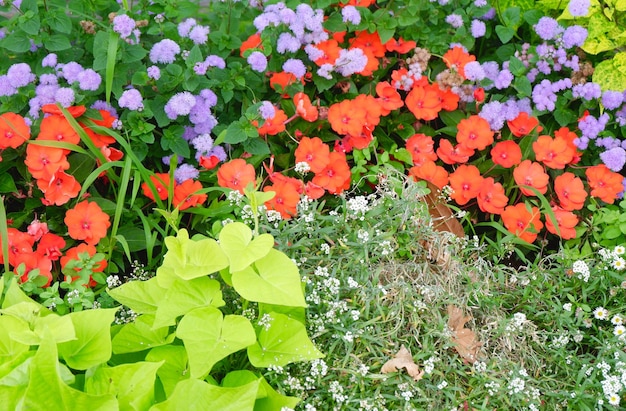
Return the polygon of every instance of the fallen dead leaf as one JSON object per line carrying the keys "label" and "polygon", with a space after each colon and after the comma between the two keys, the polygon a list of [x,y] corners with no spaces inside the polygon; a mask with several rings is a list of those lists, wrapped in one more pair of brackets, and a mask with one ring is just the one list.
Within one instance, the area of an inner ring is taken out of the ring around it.
{"label": "fallen dead leaf", "polygon": [[453,305],[448,305],[448,326],[452,332],[452,340],[459,355],[466,361],[471,364],[477,361],[479,351],[482,345],[474,332],[468,328],[465,328],[465,324],[473,317],[469,316],[464,316],[461,309]]}
{"label": "fallen dead leaf", "polygon": [[418,366],[414,362],[410,352],[403,344],[400,349],[396,354],[394,358],[388,361],[382,366],[381,371],[383,374],[400,371],[400,369],[405,368],[410,376],[416,381],[421,380],[424,374],[424,371],[420,371]]}
{"label": "fallen dead leaf", "polygon": [[446,231],[454,234],[459,237],[463,238],[465,234],[463,227],[447,204],[440,197],[440,192],[439,188],[430,182],[426,181],[427,186],[430,191],[430,193],[424,196],[426,202],[433,222],[433,228],[438,231]]}

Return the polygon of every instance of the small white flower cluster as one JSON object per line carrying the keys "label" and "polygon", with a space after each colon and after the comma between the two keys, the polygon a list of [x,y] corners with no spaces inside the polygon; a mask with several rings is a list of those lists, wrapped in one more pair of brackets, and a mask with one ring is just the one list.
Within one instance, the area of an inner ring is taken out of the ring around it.
{"label": "small white flower cluster", "polygon": [[380,255],[383,256],[393,255],[394,248],[389,240],[384,240],[380,242],[379,246],[381,250],[380,251]]}
{"label": "small white flower cluster", "polygon": [[227,199],[229,202],[231,206],[240,206],[245,196],[238,191],[236,190],[231,190],[227,195]]}
{"label": "small white flower cluster", "polygon": [[489,396],[495,396],[499,391],[501,387],[501,385],[497,382],[492,380],[485,384],[485,388],[487,388]]}
{"label": "small white flower cluster", "polygon": [[474,369],[477,373],[483,373],[485,372],[487,368],[487,364],[484,362],[480,361],[476,361],[473,365]]}
{"label": "small white flower cluster", "polygon": [[552,347],[558,349],[558,348],[562,348],[564,347],[569,343],[570,339],[568,335],[564,333],[561,334],[554,337],[553,338],[551,342]]}
{"label": "small white flower cluster", "polygon": [[68,304],[73,305],[81,302],[81,298],[80,293],[78,289],[74,289],[67,293],[66,296]]}
{"label": "small white flower cluster", "polygon": [[265,329],[266,331],[270,329],[273,318],[268,314],[265,314],[258,320],[257,324]]}
{"label": "small white flower cluster", "polygon": [[320,245],[320,249],[324,254],[329,255],[330,253],[330,245],[326,243],[324,243]]}
{"label": "small white flower cluster", "polygon": [[302,196],[296,207],[297,211],[298,218],[298,222],[304,222],[307,229],[313,229],[308,225],[315,220],[315,209],[311,210],[311,205],[314,201],[306,196]]}
{"label": "small white flower cluster", "polygon": [[125,324],[133,321],[137,318],[138,314],[128,307],[122,306],[116,313],[116,315],[114,321],[115,324]]}
{"label": "small white flower cluster", "polygon": [[359,229],[357,233],[357,237],[360,242],[365,244],[366,243],[369,241],[369,236],[370,238],[369,232],[363,229]]}
{"label": "small white flower cluster", "polygon": [[524,325],[527,321],[527,316],[523,313],[515,313],[510,321],[507,325],[505,329],[508,332],[518,332],[522,330]]}
{"label": "small white flower cluster", "polygon": [[588,282],[590,275],[590,271],[588,266],[585,262],[581,260],[578,260],[573,263],[572,270],[573,273],[577,274],[577,278],[581,279],[585,282]]}
{"label": "small white flower cluster", "polygon": [[425,374],[431,374],[434,370],[436,361],[437,362],[441,360],[438,357],[434,356],[424,361],[424,366],[423,370]]}
{"label": "small white flower cluster", "polygon": [[344,390],[340,383],[340,382],[335,380],[330,383],[329,391],[331,394],[333,399],[338,405],[343,403],[347,401],[348,397],[344,394]]}
{"label": "small white flower cluster", "polygon": [[107,286],[109,288],[114,288],[120,286],[122,283],[117,275],[111,275],[106,278]]}
{"label": "small white flower cluster", "polygon": [[398,391],[394,392],[397,397],[402,397],[405,401],[409,401],[415,396],[415,392],[413,391],[408,383],[400,383],[402,384],[398,384],[398,388],[399,392]]}
{"label": "small white flower cluster", "polygon": [[620,271],[626,269],[626,261],[623,256],[626,251],[626,247],[620,245],[613,248],[613,250],[601,249],[598,251],[604,262],[608,265],[604,268],[607,269],[610,267],[615,270]]}
{"label": "small white flower cluster", "polygon": [[282,222],[282,217],[279,211],[273,210],[267,210],[265,215],[268,222],[269,223],[274,223],[274,227],[278,229],[278,224],[281,220]]}
{"label": "small white flower cluster", "polygon": [[295,172],[302,175],[306,175],[311,169],[309,164],[306,162],[299,162],[297,163],[296,163],[294,168]]}

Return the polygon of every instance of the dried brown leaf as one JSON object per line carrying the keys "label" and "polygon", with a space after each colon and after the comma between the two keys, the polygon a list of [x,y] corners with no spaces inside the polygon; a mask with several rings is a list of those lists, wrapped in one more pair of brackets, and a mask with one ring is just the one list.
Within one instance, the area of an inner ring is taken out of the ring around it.
{"label": "dried brown leaf", "polygon": [[460,222],[456,218],[453,212],[439,196],[440,192],[439,188],[430,182],[426,181],[427,186],[431,192],[424,197],[428,206],[429,212],[432,218],[434,229],[438,231],[446,231],[452,233],[461,238],[465,236],[464,230]]}
{"label": "dried brown leaf", "polygon": [[393,359],[389,360],[382,366],[381,371],[383,374],[387,373],[396,372],[403,368],[407,369],[407,373],[415,380],[413,381],[418,381],[422,379],[424,372],[419,370],[419,367],[415,363],[408,349],[403,345]]}
{"label": "dried brown leaf", "polygon": [[452,336],[451,338],[459,355],[466,361],[472,364],[478,359],[478,354],[482,345],[474,332],[468,328],[465,328],[465,324],[471,320],[472,316],[464,316],[461,309],[453,305],[448,305],[448,326],[452,332]]}

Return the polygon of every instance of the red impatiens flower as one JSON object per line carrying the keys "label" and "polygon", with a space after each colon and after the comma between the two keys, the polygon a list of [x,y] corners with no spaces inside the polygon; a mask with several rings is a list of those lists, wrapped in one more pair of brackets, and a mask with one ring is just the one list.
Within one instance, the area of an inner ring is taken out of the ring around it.
{"label": "red impatiens flower", "polygon": [[248,164],[242,159],[235,159],[221,165],[217,172],[218,182],[219,186],[236,190],[243,194],[246,187],[250,183],[254,184],[256,177],[254,168],[252,165]]}
{"label": "red impatiens flower", "polygon": [[440,88],[436,85],[427,85],[421,86],[416,84],[407,95],[405,99],[405,103],[408,109],[412,112],[416,119],[429,121],[435,119],[442,109],[442,102],[440,96]]}
{"label": "red impatiens flower", "polygon": [[52,268],[52,261],[45,256],[32,252],[27,253],[24,253],[17,256],[15,263],[14,273],[19,275],[20,274],[19,270],[21,266],[23,269],[22,275],[20,276],[20,280],[22,283],[28,281],[29,274],[36,269],[38,270],[38,275],[47,278],[47,282],[41,288],[47,288],[51,283],[53,277],[51,272]]}
{"label": "red impatiens flower", "polygon": [[67,211],[64,221],[67,227],[70,237],[76,240],[83,240],[88,244],[94,245],[107,235],[107,230],[110,226],[109,216],[103,212],[99,205],[95,202],[81,201],[74,208]]}
{"label": "red impatiens flower", "polygon": [[505,168],[509,168],[519,164],[522,158],[522,153],[521,149],[517,143],[513,141],[509,140],[504,140],[506,141],[501,141],[495,144],[490,153],[492,159],[494,163],[501,166]]}
{"label": "red impatiens flower", "polygon": [[385,47],[388,52],[396,52],[400,54],[404,54],[416,48],[416,42],[411,40],[410,41],[406,41],[401,37],[397,39],[392,38],[384,44]]}
{"label": "red impatiens flower", "polygon": [[363,127],[366,123],[366,112],[363,108],[358,106],[351,100],[344,100],[330,106],[328,112],[328,120],[333,130],[337,133],[343,135],[357,135],[361,133]]}
{"label": "red impatiens flower", "polygon": [[13,148],[17,148],[30,138],[30,129],[23,117],[14,113],[8,112],[0,115],[0,149]]}
{"label": "red impatiens flower", "polygon": [[600,198],[603,201],[607,203],[612,204],[618,196],[624,189],[622,182],[624,178],[621,174],[613,172],[603,164],[592,166],[586,169],[585,173],[587,177],[587,181],[591,189],[591,196]]}
{"label": "red impatiens flower", "polygon": [[582,180],[570,172],[566,172],[556,177],[554,183],[554,190],[557,195],[561,208],[567,211],[578,210],[583,208],[587,195]]}
{"label": "red impatiens flower", "polygon": [[263,49],[261,37],[261,33],[256,32],[251,35],[244,41],[242,43],[240,47],[240,57],[244,57],[244,52],[249,49]]}
{"label": "red impatiens flower", "polygon": [[[16,266],[17,257],[22,254],[32,253],[33,249],[32,248],[35,242],[34,238],[28,234],[20,231],[15,228],[10,227],[7,231],[8,237],[8,253],[9,251],[8,261],[11,266]],[[0,238],[0,264],[4,263],[4,256],[2,253],[2,241]]]}
{"label": "red impatiens flower", "polygon": [[[155,187],[158,197],[162,200],[167,199],[169,194],[169,187],[172,182],[176,185],[175,181],[170,179],[170,175],[167,173],[157,173],[149,178]],[[148,184],[145,181],[141,186],[144,195],[154,201],[155,199],[154,195]]]}
{"label": "red impatiens flower", "polygon": [[395,88],[388,82],[379,82],[376,86],[376,93],[378,96],[377,100],[381,108],[381,115],[387,116],[393,110],[403,107],[404,103],[400,95]]}
{"label": "red impatiens flower", "polygon": [[271,191],[275,192],[275,196],[270,200],[265,203],[268,209],[278,211],[283,219],[290,219],[297,214],[297,205],[300,200],[300,194],[294,186],[294,185],[286,181],[277,181],[272,185],[264,187],[263,191],[267,192]]}
{"label": "red impatiens flower", "polygon": [[536,196],[535,192],[528,187],[531,187],[537,190],[542,194],[546,193],[549,180],[549,176],[545,172],[543,167],[541,164],[528,160],[524,160],[514,169],[513,174],[516,184],[519,185],[522,193],[527,196]]}
{"label": "red impatiens flower", "polygon": [[548,167],[554,169],[564,169],[567,164],[571,163],[575,155],[575,149],[568,144],[567,140],[561,137],[557,137],[553,138],[547,135],[540,135],[532,145],[533,150],[535,154],[536,161],[541,162]]}
{"label": "red impatiens flower", "polygon": [[323,143],[321,139],[317,137],[310,138],[308,137],[304,137],[300,140],[299,144],[294,153],[296,163],[305,162],[309,165],[310,169],[313,173],[319,173],[327,166],[330,160],[330,149],[328,145]]}
{"label": "red impatiens flower", "polygon": [[[36,140],[52,141],[63,142],[77,145],[80,141],[80,137],[76,131],[64,116],[60,115],[51,115],[45,118],[41,121],[40,130]],[[68,149],[63,149],[65,154],[67,154],[71,151]]]}
{"label": "red impatiens flower", "polygon": [[66,243],[63,237],[52,233],[45,233],[38,242],[37,245],[36,253],[47,257],[49,260],[54,261],[58,260],[62,254],[61,250],[65,247]]}
{"label": "red impatiens flower", "polygon": [[509,199],[505,194],[502,184],[495,182],[493,178],[489,177],[484,179],[477,197],[477,202],[480,209],[484,212],[499,215],[503,212],[508,203]]}
{"label": "red impatiens flower", "polygon": [[460,121],[457,126],[457,133],[456,137],[459,144],[471,149],[483,150],[494,142],[494,133],[491,129],[489,123],[483,118],[477,115],[473,115],[468,118]]}
{"label": "red impatiens flower", "polygon": [[455,71],[465,79],[465,75],[464,68],[466,64],[472,61],[476,60],[475,56],[468,53],[460,46],[455,46],[444,54],[442,58],[444,62],[448,68]]}
{"label": "red impatiens flower", "polygon": [[174,188],[174,197],[172,203],[174,207],[178,207],[181,211],[191,207],[203,204],[207,198],[207,194],[193,194],[195,193],[203,188],[201,183],[192,179],[188,179]]}
{"label": "red impatiens flower", "polygon": [[547,231],[560,237],[566,240],[576,238],[576,232],[575,228],[579,222],[579,218],[572,212],[561,208],[557,206],[553,206],[552,209],[556,222],[556,227],[553,223],[552,219],[546,213],[545,224]]}
{"label": "red impatiens flower", "polygon": [[466,163],[473,154],[476,151],[465,146],[458,144],[453,147],[450,141],[446,139],[441,139],[439,143],[439,147],[436,151],[436,153],[441,160],[445,163],[450,165],[462,163]]}
{"label": "red impatiens flower", "polygon": [[449,179],[450,185],[453,191],[450,197],[455,200],[458,205],[466,205],[471,199],[476,198],[480,191],[484,179],[481,175],[477,167],[473,165],[460,165],[454,172],[450,174]]}
{"label": "red impatiens flower", "polygon": [[436,165],[434,161],[426,161],[420,165],[416,166],[410,168],[408,174],[416,180],[423,180],[428,181],[440,189],[441,189],[448,184],[449,177],[448,176],[448,172],[441,166]]}
{"label": "red impatiens flower", "polygon": [[67,170],[70,166],[62,149],[58,148],[48,147],[35,144],[29,144],[26,149],[26,157],[24,162],[32,176],[36,179],[44,179],[49,180],[59,170]]}
{"label": "red impatiens flower", "polygon": [[526,242],[531,243],[535,241],[539,231],[543,228],[543,224],[540,219],[540,213],[538,207],[529,207],[523,203],[518,203],[518,204],[507,206],[501,215],[502,220],[507,230]]}
{"label": "red impatiens flower", "polygon": [[[269,119],[264,120],[263,125],[258,128],[258,132],[260,136],[275,135],[285,130],[285,123],[288,117],[283,110],[276,109],[273,117]],[[259,124],[256,120],[251,122],[256,126]]]}
{"label": "red impatiens flower", "polygon": [[406,148],[412,156],[413,164],[416,165],[420,165],[428,161],[437,161],[437,155],[434,151],[434,141],[432,137],[421,133],[417,133],[410,137],[406,142]]}
{"label": "red impatiens flower", "polygon": [[515,119],[507,121],[507,124],[513,135],[517,137],[522,137],[530,133],[539,123],[537,118],[530,116],[525,112],[521,112]]}
{"label": "red impatiens flower", "polygon": [[59,206],[65,204],[71,199],[76,198],[80,192],[81,186],[72,175],[70,175],[59,169],[50,179],[37,179],[37,187],[44,193],[44,199],[42,199],[43,204],[48,206],[53,204]]}
{"label": "red impatiens flower", "polygon": [[310,98],[305,93],[299,92],[294,95],[293,100],[296,110],[296,114],[305,120],[309,122],[313,122],[317,120],[319,116],[318,108],[312,105]]}
{"label": "red impatiens flower", "polygon": [[350,187],[351,172],[344,153],[334,151],[330,153],[330,161],[326,168],[319,173],[316,174],[312,181],[316,185],[325,189],[332,194],[339,194]]}

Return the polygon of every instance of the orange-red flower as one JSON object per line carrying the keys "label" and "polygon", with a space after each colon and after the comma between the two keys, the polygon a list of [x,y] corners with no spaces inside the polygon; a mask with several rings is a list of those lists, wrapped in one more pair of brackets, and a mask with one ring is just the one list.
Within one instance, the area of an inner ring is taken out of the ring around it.
{"label": "orange-red flower", "polygon": [[24,162],[32,176],[36,179],[51,179],[54,174],[57,170],[67,170],[70,166],[62,149],[59,148],[47,147],[35,144],[29,144],[26,149],[26,157]]}
{"label": "orange-red flower", "polygon": [[30,129],[23,117],[14,113],[8,112],[0,115],[0,149],[13,148],[17,148],[30,138]]}
{"label": "orange-red flower", "polygon": [[508,231],[514,234],[526,242],[531,243],[535,241],[539,231],[543,228],[543,224],[540,219],[540,213],[538,207],[529,207],[523,203],[519,203],[511,206],[507,206],[501,215],[504,225]]}
{"label": "orange-red flower", "polygon": [[579,219],[574,213],[561,208],[557,206],[553,206],[552,209],[557,225],[554,225],[551,218],[546,213],[545,225],[548,232],[557,235],[566,240],[576,238],[576,232],[575,227],[577,226]]}
{"label": "orange-red flower", "polygon": [[192,179],[188,179],[182,183],[175,186],[174,191],[174,196],[172,204],[180,210],[184,210],[191,207],[203,204],[207,198],[207,194],[193,194],[195,193],[203,188],[201,183]]}
{"label": "orange-red flower", "polygon": [[325,189],[332,194],[339,194],[350,187],[351,172],[344,153],[333,151],[329,155],[330,160],[328,165],[321,172],[316,174],[312,181],[316,185]]}
{"label": "orange-red flower", "polygon": [[198,161],[200,166],[207,170],[210,170],[214,168],[219,164],[220,160],[217,156],[213,155],[209,156],[200,156],[200,158]]}
{"label": "orange-red flower", "polygon": [[561,137],[557,137],[553,138],[547,135],[542,135],[533,143],[532,147],[535,154],[536,160],[541,162],[548,167],[555,169],[562,169],[573,160],[575,153],[575,149],[569,145],[565,139]]}
{"label": "orange-red flower", "polygon": [[244,56],[244,52],[249,49],[263,49],[261,37],[260,33],[256,32],[251,35],[244,41],[242,43],[240,47],[240,56],[242,57]]}
{"label": "orange-red flower", "polygon": [[[92,130],[92,129],[81,123],[79,123],[88,136],[96,147],[100,148],[104,146],[110,145],[116,142],[115,138],[111,136],[102,134],[98,134]],[[99,110],[99,113],[102,118],[100,119],[91,119],[95,124],[95,125],[107,128],[111,128],[113,124],[116,119],[109,111],[105,110]]]}
{"label": "orange-red flower", "polygon": [[[78,134],[64,116],[60,115],[50,115],[41,121],[40,131],[37,140],[52,141],[64,142],[77,145],[80,141],[80,138]],[[70,151],[69,149],[63,149],[67,155]]]}
{"label": "orange-red flower", "polygon": [[529,134],[539,123],[537,118],[530,116],[525,112],[521,112],[515,119],[507,121],[508,126],[514,136],[518,137],[522,137]]}
{"label": "orange-red flower", "polygon": [[305,187],[305,191],[304,191],[307,197],[314,200],[317,199],[321,198],[324,194],[325,192],[324,188],[317,185],[310,181],[306,183]]}
{"label": "orange-red flower", "polygon": [[356,37],[353,38],[350,43],[352,48],[359,48],[365,52],[369,51],[374,57],[379,58],[385,56],[385,47],[382,43],[379,35],[376,31],[372,33],[365,30],[356,32]]}
{"label": "orange-red flower", "polygon": [[585,173],[587,177],[587,181],[591,189],[591,196],[600,198],[603,201],[607,203],[612,204],[624,188],[622,183],[624,178],[621,174],[616,173],[607,168],[604,164],[599,164],[601,165],[592,166],[586,169]]}
{"label": "orange-red flower", "polygon": [[561,208],[568,211],[579,210],[583,208],[587,195],[582,180],[570,172],[566,172],[556,177],[554,183],[554,190],[557,195]]}
{"label": "orange-red flower", "polygon": [[472,149],[482,150],[493,143],[494,139],[494,133],[491,129],[489,123],[483,118],[477,115],[473,115],[468,118],[460,120],[457,126],[457,130],[456,139],[459,144]]}
{"label": "orange-red flower", "polygon": [[397,39],[390,38],[384,45],[388,52],[397,52],[401,54],[407,53],[412,50],[416,47],[416,41],[406,41],[401,37]]}
{"label": "orange-red flower", "polygon": [[443,89],[437,85],[439,89],[439,97],[441,104],[442,109],[448,111],[453,111],[458,108],[458,104],[460,100],[460,96],[456,93],[450,88],[445,88]]}
{"label": "orange-red flower", "polygon": [[455,46],[444,54],[442,58],[445,63],[449,69],[454,70],[465,80],[464,66],[468,63],[476,60],[475,56],[468,53],[460,46]]}
{"label": "orange-red flower", "polygon": [[450,165],[467,162],[472,155],[474,154],[475,150],[466,147],[466,146],[459,144],[453,147],[450,141],[446,139],[441,139],[436,153],[443,162]]}
{"label": "orange-red flower", "polygon": [[321,66],[324,64],[329,64],[334,65],[335,61],[339,57],[341,49],[338,44],[337,40],[331,38],[322,42],[315,44],[315,48],[323,52],[324,54],[313,62],[319,66]]}
{"label": "orange-red flower", "polygon": [[480,209],[484,212],[499,215],[503,212],[508,203],[509,200],[505,193],[503,186],[499,182],[495,182],[493,178],[489,177],[484,179],[477,197],[477,202]]}
{"label": "orange-red flower", "polygon": [[296,114],[306,121],[313,122],[318,119],[319,113],[317,107],[313,106],[309,97],[305,93],[299,92],[294,95],[293,100],[296,110]]}
{"label": "orange-red flower", "polygon": [[48,206],[53,204],[59,206],[78,196],[81,186],[72,175],[68,174],[59,168],[50,179],[37,179],[37,187],[44,193],[44,198],[42,201],[44,205]]}
{"label": "orange-red flower", "polygon": [[[35,242],[33,237],[26,233],[20,231],[11,227],[7,229],[8,239],[8,249],[9,255],[8,260],[10,265],[15,266],[17,258],[20,254],[32,253],[32,248]],[[4,257],[2,254],[2,241],[0,238],[0,263],[4,263]]]}
{"label": "orange-red flower", "polygon": [[356,149],[363,149],[369,146],[369,145],[373,139],[373,134],[371,128],[365,125],[363,126],[362,131],[359,135],[348,135],[344,137],[343,142],[345,146],[349,146]]}
{"label": "orange-red flower", "polygon": [[[158,197],[162,200],[167,199],[169,194],[169,187],[172,182],[176,185],[175,181],[170,179],[170,175],[167,173],[157,173],[149,178],[155,187]],[[141,186],[144,195],[154,201],[155,199],[154,195],[147,182],[143,182]]]}
{"label": "orange-red flower", "polygon": [[410,92],[407,95],[405,99],[405,104],[418,120],[433,120],[437,117],[442,108],[442,104],[440,96],[440,88],[436,85],[426,85],[422,86],[418,85],[414,85]]}
{"label": "orange-red flower", "polygon": [[413,164],[416,165],[420,165],[428,161],[437,161],[437,156],[434,150],[434,142],[432,137],[421,133],[417,133],[410,137],[406,142],[406,148],[412,156]]}
{"label": "orange-red flower", "polygon": [[242,159],[235,159],[221,165],[217,172],[218,182],[219,186],[236,190],[243,194],[245,188],[250,183],[254,184],[256,177],[254,168],[252,165],[248,164]]}
{"label": "orange-red flower", "polygon": [[330,106],[328,112],[328,120],[330,123],[333,130],[337,133],[343,135],[349,134],[353,135],[357,135],[361,133],[362,129],[366,122],[366,111],[356,106],[352,100],[344,100]]}
{"label": "orange-red flower", "polygon": [[519,185],[522,193],[527,196],[536,196],[535,192],[527,187],[531,187],[537,190],[542,194],[546,193],[549,180],[549,176],[545,172],[543,167],[541,164],[528,160],[524,160],[514,169],[513,174],[516,184]]}
{"label": "orange-red flower", "polygon": [[296,163],[305,162],[309,165],[310,169],[313,173],[319,173],[327,166],[330,160],[330,149],[328,145],[324,144],[320,138],[316,137],[311,138],[307,137],[304,137],[300,140],[299,144],[294,153]]}
{"label": "orange-red flower", "polygon": [[376,2],[376,0],[350,0],[346,3],[340,3],[341,6],[349,5],[361,7],[368,7]]}
{"label": "orange-red flower", "polygon": [[448,184],[449,177],[448,176],[448,172],[441,166],[436,165],[434,161],[426,161],[420,165],[411,167],[408,174],[413,177],[415,181],[424,180],[429,182],[441,189]]}
{"label": "orange-red flower", "polygon": [[494,163],[501,166],[505,168],[509,168],[520,163],[522,156],[521,149],[517,143],[511,140],[507,140],[496,143],[490,152],[491,156]]}
{"label": "orange-red flower", "polygon": [[88,244],[94,245],[107,235],[107,230],[110,226],[109,216],[103,212],[99,205],[94,202],[82,201],[73,208],[67,211],[64,221],[67,227],[70,237],[76,240],[83,240]]}
{"label": "orange-red flower", "polygon": [[[294,74],[288,73],[283,71],[279,72],[273,74],[270,78],[269,83],[270,81],[270,87],[274,90],[284,93],[287,87],[297,82],[297,79]],[[288,94],[282,94],[283,97],[288,97]],[[303,85],[304,83],[303,78],[301,81]]]}
{"label": "orange-red flower", "polygon": [[48,281],[41,288],[47,288],[50,284],[52,280],[52,276],[51,272],[52,266],[52,262],[46,257],[33,252],[27,252],[19,255],[16,259],[14,273],[19,275],[18,268],[23,264],[24,271],[20,278],[20,282],[27,282],[30,272],[36,269],[38,270],[38,275],[46,277]]}
{"label": "orange-red flower", "polygon": [[573,141],[578,137],[575,133],[571,131],[566,127],[562,127],[554,133],[555,138],[561,138],[567,141],[568,145],[574,152],[573,158],[569,164],[576,164],[579,162],[583,152],[579,152],[577,147]]}
{"label": "orange-red flower", "polygon": [[44,234],[38,242],[36,252],[37,253],[43,256],[46,256],[49,260],[54,261],[58,260],[62,254],[61,250],[65,247],[66,243],[63,237],[52,233],[48,233]]}
{"label": "orange-red flower", "polygon": [[393,70],[391,75],[392,83],[391,83],[393,87],[400,90],[407,91],[411,89],[415,85],[423,86],[428,84],[427,78],[424,76],[417,80],[413,75],[409,75],[409,71],[404,67],[396,70]]}
{"label": "orange-red flower", "polygon": [[377,100],[381,108],[381,115],[387,116],[390,112],[403,106],[404,104],[400,95],[394,87],[390,83],[386,82],[379,82],[376,86],[376,93],[378,96]]}
{"label": "orange-red flower", "polygon": [[481,175],[477,167],[473,165],[460,165],[454,172],[450,174],[449,179],[450,185],[453,191],[450,197],[455,200],[458,205],[466,205],[471,199],[476,198],[480,191],[484,179]]}
{"label": "orange-red flower", "polygon": [[354,110],[361,110],[365,112],[365,121],[364,125],[368,126],[372,128],[379,124],[382,110],[379,104],[377,104],[377,100],[373,96],[364,94],[360,94],[352,100],[354,105]]}
{"label": "orange-red flower", "polygon": [[[56,103],[52,103],[50,104],[46,104],[41,107],[41,111],[47,114],[58,115],[62,116],[64,115],[62,111]],[[83,115],[86,111],[86,107],[82,105],[78,106],[72,106],[66,108],[67,112],[74,118],[77,118]]]}
{"label": "orange-red flower", "polygon": [[[275,135],[285,130],[285,123],[288,118],[284,111],[279,109],[275,109],[274,118],[264,120],[263,125],[258,128],[258,132],[260,136]],[[256,126],[258,123],[255,119],[252,123]]]}
{"label": "orange-red flower", "polygon": [[265,202],[266,208],[273,210],[278,211],[283,219],[289,219],[293,217],[297,214],[297,205],[300,200],[300,194],[294,187],[294,185],[286,181],[276,181],[273,185],[264,187],[263,191],[267,192],[271,191],[275,192],[275,196],[270,201]]}

